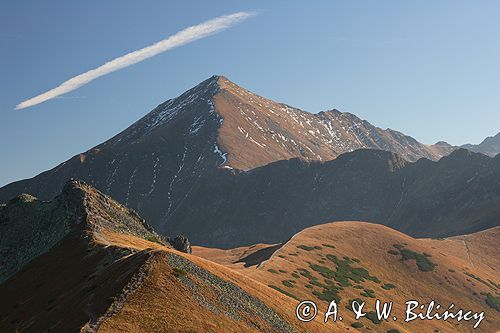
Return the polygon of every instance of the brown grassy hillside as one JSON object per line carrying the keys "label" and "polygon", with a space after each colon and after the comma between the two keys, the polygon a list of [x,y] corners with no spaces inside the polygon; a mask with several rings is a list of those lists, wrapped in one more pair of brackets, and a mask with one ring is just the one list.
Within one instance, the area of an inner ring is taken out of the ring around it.
{"label": "brown grassy hillside", "polygon": [[[360,331],[385,332],[391,328],[404,332],[494,332],[499,329],[498,311],[487,305],[486,300],[490,298],[499,300],[498,271],[500,267],[498,252],[498,243],[500,228],[491,229],[480,233],[440,240],[416,239],[383,226],[358,222],[339,222],[312,227],[301,232],[274,252],[270,258],[257,265],[246,267],[241,260],[273,245],[262,245],[252,248],[241,248],[228,251],[195,247],[193,253],[206,258],[211,258],[269,286],[273,286],[289,296],[291,301],[295,298],[302,300],[312,299],[320,306],[335,298],[340,301],[340,309],[345,315],[345,322],[350,325],[355,322],[352,312],[346,310],[348,300],[359,299],[367,302],[368,308],[374,308],[375,299],[395,302],[393,313],[400,318],[396,321],[383,322],[378,324],[364,318],[359,320],[363,326]],[[486,317],[477,330],[473,330],[471,322],[441,321],[414,321],[404,324],[405,301],[414,299],[426,304],[433,299],[446,308],[453,302],[457,308],[485,311]]]}
{"label": "brown grassy hillside", "polygon": [[[221,265],[174,250],[166,241],[152,231],[138,215],[82,182],[72,181],[65,186],[63,193],[51,202],[40,202],[35,198],[23,196],[2,207],[0,244],[9,257],[2,259],[8,264],[4,283],[0,282],[0,332],[254,332],[319,332],[321,328],[318,324],[306,327],[294,320],[294,303],[287,297],[272,289]],[[45,244],[44,239],[52,239],[51,243]]]}

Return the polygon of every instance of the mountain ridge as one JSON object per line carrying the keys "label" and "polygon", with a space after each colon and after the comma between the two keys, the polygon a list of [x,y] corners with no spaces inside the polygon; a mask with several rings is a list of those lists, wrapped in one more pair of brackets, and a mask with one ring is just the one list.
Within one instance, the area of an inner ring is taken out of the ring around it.
{"label": "mountain ridge", "polygon": [[[114,332],[118,329],[131,332],[197,332],[206,331],[294,333],[307,331],[303,324],[294,320],[292,303],[277,292],[221,266],[173,249],[148,227],[141,217],[88,185],[74,180],[65,185],[64,191],[51,202],[40,202],[31,196],[23,195],[0,207],[0,250],[9,247],[21,257],[29,259],[20,263],[12,256],[2,256],[0,268],[0,332],[79,332],[83,333]],[[40,249],[40,244],[45,245],[46,233],[55,240]],[[36,251],[27,251],[23,244],[39,249]],[[319,332],[320,325],[312,324],[313,332]],[[51,232],[62,228],[66,229],[61,235]],[[5,267],[14,267],[5,274]]]}
{"label": "mountain ridge", "polygon": [[[185,160],[188,148],[194,149],[200,159],[211,160],[198,167],[202,169],[211,168],[226,162],[226,166],[246,170],[278,160],[296,157],[314,160],[328,160],[336,157],[339,153],[328,149],[321,152],[317,149],[318,142],[311,141],[306,144],[300,144],[292,138],[288,139],[274,129],[267,130],[268,126],[276,127],[276,122],[268,116],[273,114],[267,109],[264,121],[272,121],[269,126],[259,123],[248,115],[238,114],[244,112],[238,104],[228,105],[227,99],[247,95],[252,100],[261,99],[278,107],[284,107],[287,113],[287,122],[300,123],[312,122],[311,119],[319,117],[325,121],[332,117],[351,118],[360,123],[368,123],[348,113],[342,113],[335,110],[322,112],[316,115],[305,112],[282,103],[276,103],[253,94],[247,90],[236,85],[222,76],[212,76],[179,96],[160,104],[149,113],[120,133],[85,152],[76,155],[55,167],[32,178],[11,183],[0,188],[0,202],[4,202],[12,197],[21,193],[30,193],[44,200],[49,200],[58,194],[68,179],[73,178],[81,179],[128,205],[127,189],[112,190],[117,177],[124,183],[126,178],[131,179],[136,169],[129,166],[122,170],[120,163],[128,163],[128,159],[136,159],[135,163],[149,163],[141,160],[150,158],[149,165],[152,170],[145,170],[141,172],[154,172],[154,165],[164,164],[157,159],[178,160],[173,162],[166,161],[164,167],[170,170],[163,184],[177,181],[178,172],[171,171],[178,170]],[[323,136],[328,132],[334,135],[346,135],[346,139],[338,137],[341,152],[367,147],[356,145],[352,147],[343,142],[351,142],[356,139],[349,134],[338,132],[322,123],[321,130]],[[213,96],[221,94],[221,90],[225,91],[226,98],[220,98],[220,107],[216,106]],[[168,149],[156,147],[144,147],[148,144],[153,145],[169,145]],[[256,138],[262,131],[270,132],[262,139]],[[247,140],[250,132],[256,132],[255,139]],[[273,141],[273,146],[267,146],[262,140]],[[230,118],[235,115],[239,122],[229,122]],[[196,161],[190,161],[190,169],[195,168]],[[312,134],[304,130],[303,134],[312,138]],[[242,121],[246,121],[245,127],[237,125]],[[431,154],[430,158],[438,158],[437,154]],[[100,159],[96,166],[89,164],[96,164],[95,159]],[[101,158],[105,152],[110,156]],[[250,110],[255,113],[255,105]],[[156,180],[151,176],[150,183]],[[394,135],[402,134],[394,131]],[[306,119],[305,114],[312,118]],[[224,124],[224,117],[228,120]]]}
{"label": "mountain ridge", "polygon": [[82,239],[92,239],[97,238],[105,242],[107,233],[119,232],[132,235],[146,239],[154,240],[167,246],[168,242],[160,236],[140,217],[133,210],[126,208],[83,182],[76,180],[69,180],[60,194],[50,202],[43,202],[32,196],[23,194],[10,200],[6,205],[0,207],[0,247],[2,254],[0,269],[0,283],[20,270],[33,259],[46,252],[67,237]]}
{"label": "mountain ridge", "polygon": [[493,157],[500,153],[500,132],[496,134],[497,135],[487,137],[480,143],[476,145],[472,144],[467,144],[460,146],[462,147],[475,152],[479,152]]}

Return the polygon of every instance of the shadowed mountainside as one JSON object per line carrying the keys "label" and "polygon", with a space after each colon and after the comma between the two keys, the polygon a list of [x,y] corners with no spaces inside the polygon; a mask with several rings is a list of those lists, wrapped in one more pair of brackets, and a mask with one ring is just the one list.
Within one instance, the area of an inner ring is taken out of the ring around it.
{"label": "shadowed mountainside", "polygon": [[490,137],[488,137],[479,144],[475,145],[473,144],[467,144],[460,147],[465,148],[475,152],[479,152],[490,156],[495,156],[500,153],[500,133],[498,133],[494,136]]}
{"label": "shadowed mountainside", "polygon": [[463,150],[457,151],[437,162],[422,159],[415,163],[410,163],[393,153],[371,150],[358,150],[328,162],[306,162],[296,159],[278,162],[246,172],[221,169],[208,181],[201,181],[175,214],[175,224],[167,225],[166,232],[187,234],[194,244],[202,244],[219,247],[230,247],[253,244],[261,242],[272,243],[282,242],[307,227],[331,221],[362,220],[383,224],[417,237],[441,237],[475,232],[498,225],[500,212],[500,157],[493,158]]}
{"label": "shadowed mountainside", "polygon": [[0,283],[23,268],[28,263],[66,238],[85,239],[96,238],[105,242],[105,234],[111,232],[118,232],[132,235],[166,244],[164,240],[152,230],[150,226],[132,210],[125,207],[84,183],[73,179],[65,185],[61,194],[49,202],[40,201],[36,198],[25,194],[10,200],[6,205],[0,206],[0,248],[2,255],[0,259]]}
{"label": "shadowed mountainside", "polygon": [[[148,227],[138,215],[82,182],[72,180],[64,188],[64,192],[51,202],[42,202],[24,195],[11,201],[0,209],[0,247],[10,255],[2,258],[0,290],[0,332],[115,332],[119,331],[136,332],[306,332],[305,327],[294,319],[293,303],[276,291],[219,265],[174,250]],[[308,326],[307,332],[320,332],[320,325]]]}

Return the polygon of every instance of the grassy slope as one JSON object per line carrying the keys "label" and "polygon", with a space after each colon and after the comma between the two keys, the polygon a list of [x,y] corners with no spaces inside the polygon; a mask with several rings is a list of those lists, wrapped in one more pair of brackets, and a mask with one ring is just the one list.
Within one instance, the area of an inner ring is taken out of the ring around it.
{"label": "grassy slope", "polygon": [[137,332],[320,332],[323,327],[318,324],[304,326],[294,320],[295,301],[253,280],[223,266],[198,257],[181,253],[164,246],[134,236],[102,230],[91,239],[84,239],[72,234],[46,253],[32,261],[13,277],[0,286],[0,294],[4,296],[0,304],[0,332],[8,332],[19,328],[24,332],[115,332],[120,331]]}
{"label": "grassy slope", "polygon": [[[240,263],[234,263],[253,250],[243,248],[224,254],[222,250],[195,248],[194,253],[201,256],[217,260],[264,284],[276,286],[300,299],[314,299],[320,304],[326,303],[312,293],[320,294],[324,289],[310,283],[314,280],[328,286],[325,279],[338,286],[338,282],[333,278],[326,279],[313,269],[310,264],[323,266],[335,272],[336,266],[326,255],[335,255],[341,262],[347,262],[342,257],[347,256],[350,267],[365,268],[371,276],[375,276],[381,283],[366,279],[359,283],[348,282],[353,286],[345,286],[337,292],[341,299],[341,309],[345,309],[346,302],[351,299],[360,298],[367,301],[369,307],[373,308],[374,300],[378,298],[385,301],[393,300],[395,304],[394,313],[400,317],[398,321],[375,325],[367,319],[360,319],[364,326],[360,331],[367,331],[367,327],[377,332],[383,332],[394,327],[402,332],[422,331],[437,332],[472,332],[472,324],[463,322],[457,325],[457,321],[414,321],[409,325],[402,322],[404,315],[404,301],[414,299],[427,302],[433,299],[446,306],[453,302],[459,307],[476,311],[485,311],[487,320],[483,321],[479,330],[483,332],[492,332],[499,328],[498,312],[486,305],[484,292],[498,296],[499,290],[487,280],[497,283],[497,275],[499,264],[498,252],[496,253],[499,228],[467,236],[456,237],[444,240],[415,239],[386,227],[367,223],[338,222],[309,228],[298,234],[273,254],[271,258],[257,266],[246,268]],[[429,272],[421,271],[414,260],[402,261],[395,244],[404,245],[403,249],[410,250],[437,265]],[[343,310],[347,317],[347,324],[353,323],[352,314]],[[312,278],[300,274],[300,269],[307,269]],[[395,288],[387,290],[381,287],[388,284],[394,284]],[[375,298],[369,297],[365,289],[372,290]],[[322,244],[336,246],[331,248]],[[319,245],[320,249],[313,248]],[[391,250],[394,254],[387,253]]]}
{"label": "grassy slope", "polygon": [[[99,332],[113,332],[117,329],[136,332],[273,332],[272,327],[264,320],[258,316],[245,313],[249,310],[237,311],[236,319],[226,315],[233,308],[219,299],[225,291],[218,286],[211,286],[195,275],[187,272],[185,276],[177,277],[174,271],[174,267],[169,261],[171,255],[184,258],[198,267],[224,280],[235,284],[248,294],[259,299],[267,306],[273,310],[287,322],[292,324],[297,332],[321,332],[323,327],[317,323],[305,326],[297,322],[294,317],[295,301],[265,286],[222,265],[194,256],[185,254],[162,247],[156,248],[153,268],[144,283],[128,298],[122,311],[104,322]],[[137,249],[149,245],[131,237],[114,234],[114,242],[130,244],[134,242]],[[204,306],[200,306],[200,298],[202,303],[206,302],[215,306],[218,310],[213,311]],[[188,284],[182,282],[185,277],[189,278],[195,286],[192,290]],[[223,313],[217,313],[219,309]]]}

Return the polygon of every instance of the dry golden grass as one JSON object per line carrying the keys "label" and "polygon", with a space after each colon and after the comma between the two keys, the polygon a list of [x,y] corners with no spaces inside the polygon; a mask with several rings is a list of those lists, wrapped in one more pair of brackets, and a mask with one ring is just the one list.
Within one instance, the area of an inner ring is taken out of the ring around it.
{"label": "dry golden grass", "polygon": [[[465,274],[467,272],[486,281],[491,280],[498,284],[498,235],[500,227],[472,235],[456,237],[444,240],[415,239],[384,226],[359,222],[337,222],[308,228],[295,236],[281,248],[274,253],[270,259],[255,267],[247,268],[236,266],[239,272],[267,285],[275,285],[301,299],[313,299],[319,304],[326,304],[312,294],[312,290],[320,290],[315,286],[311,289],[305,287],[309,284],[309,279],[299,274],[299,269],[304,268],[310,271],[312,275],[322,282],[324,278],[309,267],[309,263],[318,264],[332,268],[336,266],[324,257],[329,254],[342,258],[346,256],[360,260],[351,266],[366,268],[372,276],[376,276],[381,282],[366,281],[359,284],[364,288],[374,290],[376,298],[386,301],[395,301],[393,312],[401,317],[398,321],[376,325],[366,320],[361,320],[365,326],[359,330],[366,332],[368,327],[376,332],[384,332],[391,328],[396,328],[403,332],[493,332],[499,328],[498,312],[486,305],[484,293],[494,293],[498,291]],[[441,321],[414,321],[409,324],[403,324],[405,301],[415,299],[424,303],[434,300],[447,307],[452,302],[459,308],[485,311],[487,319],[483,321],[479,329],[473,331],[471,322]],[[388,250],[395,250],[393,244],[404,244],[406,248],[416,252],[430,255],[429,259],[437,265],[432,272],[424,272],[419,270],[414,260],[400,261],[401,256],[389,254]],[[225,254],[218,250],[196,248],[194,253],[219,262],[233,268],[245,249],[230,250]],[[346,286],[340,293],[343,304],[340,308],[344,310],[347,299],[361,298],[367,301],[368,307],[374,307],[374,298],[359,296],[364,290]],[[388,291],[380,287],[387,283],[393,284],[397,287]],[[283,285],[283,280],[293,280],[292,287]],[[352,313],[347,312],[349,324],[353,322]],[[320,246],[322,249],[309,249],[315,246]],[[322,244],[332,245],[336,248],[327,247]],[[464,238],[469,249],[465,247]]]}
{"label": "dry golden grass", "polygon": [[[299,301],[268,287],[273,284],[301,299],[311,299],[324,306],[327,302],[318,300],[306,286],[310,282],[305,276],[295,275],[299,268],[307,268],[320,282],[324,278],[307,266],[324,260],[323,265],[328,266],[327,254],[358,259],[352,266],[365,268],[382,282],[366,281],[359,284],[363,287],[374,290],[376,297],[385,301],[392,300],[396,303],[394,313],[402,314],[404,301],[410,299],[426,301],[434,299],[443,304],[454,302],[461,308],[486,311],[487,319],[476,332],[494,332],[498,325],[497,312],[485,305],[481,292],[491,292],[490,287],[464,274],[464,270],[482,279],[495,281],[499,263],[495,250],[499,229],[443,240],[417,240],[383,226],[357,222],[346,222],[317,226],[301,232],[272,254],[271,258],[248,268],[238,261],[272,247],[264,244],[229,250],[194,248],[195,255],[184,254],[162,245],[132,236],[104,230],[87,240],[79,237],[66,239],[47,253],[34,260],[12,279],[0,286],[0,293],[10,302],[0,302],[0,331],[10,332],[21,321],[23,332],[59,331],[64,332],[77,331],[89,321],[100,321],[99,332],[274,332],[269,321],[242,308],[234,309],[238,317],[226,315],[229,305],[222,299],[220,286],[210,284],[194,274],[175,271],[168,258],[174,254],[187,260],[199,268],[221,279],[233,283],[249,295],[258,299],[299,332],[384,332],[393,327],[402,332],[472,332],[472,324],[440,321],[416,321],[407,326],[400,321],[375,325],[365,319],[360,320],[365,326],[357,329],[350,326],[354,321],[345,308],[345,301],[359,296],[363,290],[346,287],[340,293],[342,300],[339,308],[345,319],[334,324],[322,324],[322,310],[316,320],[303,324],[295,318],[295,308]],[[421,272],[413,261],[400,261],[398,257],[386,252],[402,242],[409,249],[430,254],[437,266],[433,272]],[[395,289],[385,290],[380,287],[385,283],[395,284]],[[283,285],[282,280],[295,280],[292,288]],[[365,298],[371,308],[375,299]],[[120,304],[113,313],[108,313],[116,304]],[[464,250],[464,236],[468,249]]]}

